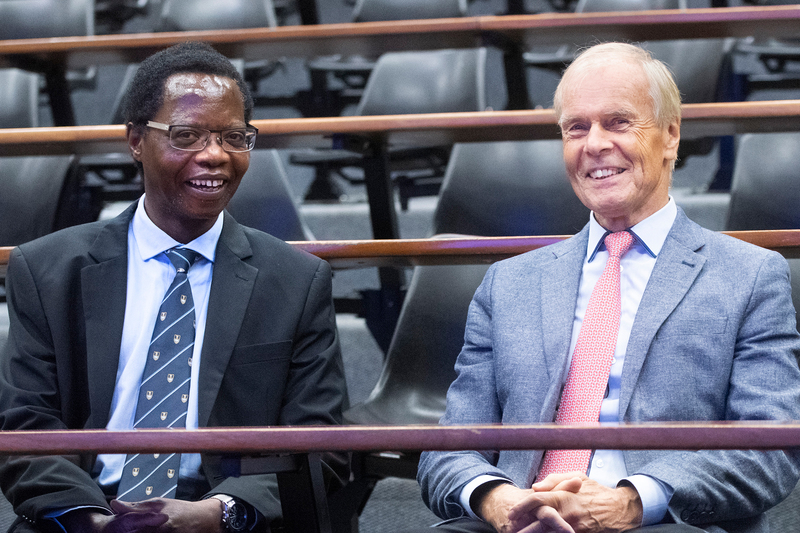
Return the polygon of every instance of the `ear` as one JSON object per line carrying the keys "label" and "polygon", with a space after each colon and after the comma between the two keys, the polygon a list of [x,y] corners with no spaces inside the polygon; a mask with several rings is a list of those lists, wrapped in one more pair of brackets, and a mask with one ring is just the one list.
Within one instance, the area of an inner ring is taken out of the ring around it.
{"label": "ear", "polygon": [[680,138],[680,124],[677,120],[669,125],[665,133],[666,138],[665,147],[664,158],[669,161],[673,161],[677,159],[678,153],[678,149]]}
{"label": "ear", "polygon": [[144,137],[144,133],[143,128],[135,126],[133,123],[129,122],[126,126],[126,138],[130,152],[134,160],[141,162],[142,145]]}

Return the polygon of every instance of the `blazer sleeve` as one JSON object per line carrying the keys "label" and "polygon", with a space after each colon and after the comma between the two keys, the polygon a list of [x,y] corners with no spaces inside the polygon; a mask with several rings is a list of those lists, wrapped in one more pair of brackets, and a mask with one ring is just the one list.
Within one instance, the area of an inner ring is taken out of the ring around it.
{"label": "blazer sleeve", "polygon": [[[0,364],[0,430],[57,430],[68,429],[61,403],[59,375],[56,368],[56,355],[49,322],[37,283],[23,254],[18,247],[11,254],[6,284],[10,323],[9,337]],[[8,456],[0,458],[0,486],[17,513],[41,529],[46,530],[50,521],[42,519],[47,510],[73,507],[81,505],[108,508],[104,495],[85,469],[90,458],[75,456]]]}
{"label": "blazer sleeve", "polygon": [[[457,377],[448,390],[446,411],[440,423],[446,425],[481,424],[499,423],[502,419],[501,406],[496,393],[491,319],[492,315],[491,288],[496,268],[493,264],[477,290],[469,308],[465,333],[465,342],[456,362]],[[422,498],[433,512],[445,520],[466,515],[458,500],[462,487],[471,480],[484,474],[507,478],[507,474],[497,467],[498,450],[486,451],[424,452],[421,457],[417,476],[422,492]]]}
{"label": "blazer sleeve", "polygon": [[[800,338],[797,331],[787,264],[778,254],[769,252],[764,258],[754,279],[735,333],[736,337],[724,413],[724,420],[771,420],[784,421],[800,419],[800,373],[796,359],[800,351]],[[715,522],[753,518],[783,500],[798,483],[800,455],[797,450],[771,451],[708,450],[700,451],[626,452],[629,472],[648,474],[670,484],[675,490],[669,505],[669,513],[676,522],[698,525]],[[703,402],[703,390],[696,390],[697,397],[686,401]],[[648,460],[632,472],[631,464],[639,463],[646,456]]]}

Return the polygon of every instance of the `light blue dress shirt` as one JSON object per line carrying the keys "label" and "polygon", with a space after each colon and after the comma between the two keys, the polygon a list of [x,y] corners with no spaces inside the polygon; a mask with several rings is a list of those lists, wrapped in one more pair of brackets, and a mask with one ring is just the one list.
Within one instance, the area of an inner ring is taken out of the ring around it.
{"label": "light blue dress shirt", "polygon": [[[621,310],[620,329],[608,382],[608,394],[601,404],[600,423],[619,424],[619,397],[622,372],[628,342],[639,305],[658,256],[677,215],[677,206],[671,197],[666,206],[629,229],[634,235],[634,243],[621,260],[620,286],[621,292]],[[673,490],[669,485],[646,475],[628,475],[621,450],[595,450],[590,461],[588,476],[599,483],[611,487],[615,487],[624,481],[634,486],[642,500],[643,510],[643,526],[659,523],[664,518]],[[592,290],[604,270],[609,255],[601,241],[607,232],[596,220],[593,212],[590,216],[588,247],[583,267],[575,313],[569,356],[565,368],[569,366]],[[460,494],[460,503],[470,516],[478,518],[469,505],[470,497],[475,489],[488,481],[499,480],[508,481],[494,476],[483,475],[475,478],[465,485]]]}
{"label": "light blue dress shirt", "polygon": [[[155,225],[145,213],[143,196],[140,200],[128,231],[128,262],[126,303],[119,361],[107,430],[132,430],[137,404],[138,392],[157,315],[163,296],[175,276],[175,270],[164,252],[180,244]],[[184,246],[202,254],[188,273],[196,315],[196,327],[186,428],[195,430],[198,426],[198,398],[197,391],[208,305],[216,247],[224,223],[222,213],[210,230]],[[100,486],[111,487],[119,481],[126,456],[119,454],[103,454],[98,456],[93,472],[98,476]],[[182,454],[181,458],[180,477],[203,480],[199,454]]]}

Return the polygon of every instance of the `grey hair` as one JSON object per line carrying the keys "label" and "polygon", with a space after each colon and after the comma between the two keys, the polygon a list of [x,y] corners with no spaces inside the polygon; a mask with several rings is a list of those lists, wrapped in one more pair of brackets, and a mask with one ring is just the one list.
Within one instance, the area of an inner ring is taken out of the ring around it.
{"label": "grey hair", "polygon": [[662,62],[652,57],[650,52],[638,46],[629,44],[612,42],[593,46],[582,51],[565,71],[554,94],[554,109],[560,125],[562,116],[562,109],[565,86],[569,84],[568,75],[589,64],[594,64],[603,60],[616,62],[625,61],[641,66],[649,83],[649,93],[651,97],[653,106],[653,115],[659,127],[666,127],[675,122],[680,124],[681,114],[681,100],[680,93],[669,68]]}

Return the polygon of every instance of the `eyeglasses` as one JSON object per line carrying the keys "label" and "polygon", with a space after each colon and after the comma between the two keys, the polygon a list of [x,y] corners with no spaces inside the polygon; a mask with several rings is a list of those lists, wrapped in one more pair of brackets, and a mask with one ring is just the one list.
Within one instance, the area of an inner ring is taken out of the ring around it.
{"label": "eyeglasses", "polygon": [[207,146],[211,133],[218,133],[222,149],[228,152],[245,152],[250,151],[254,148],[258,129],[252,126],[221,130],[213,130],[183,125],[169,125],[149,120],[145,126],[169,132],[170,145],[175,149],[187,151],[201,151]]}

